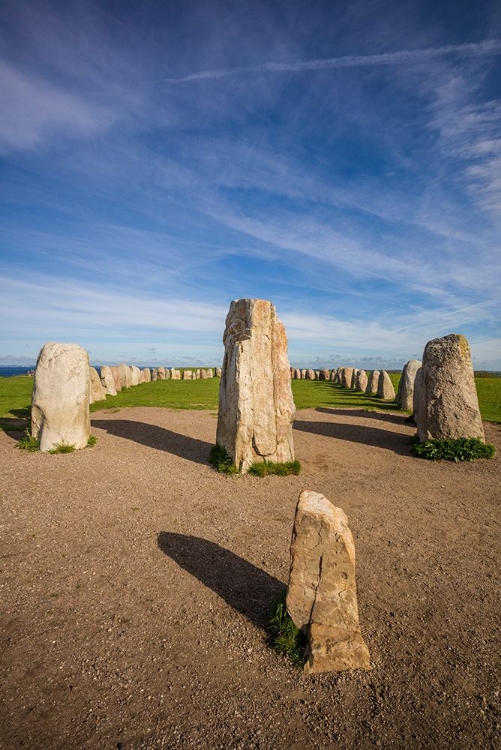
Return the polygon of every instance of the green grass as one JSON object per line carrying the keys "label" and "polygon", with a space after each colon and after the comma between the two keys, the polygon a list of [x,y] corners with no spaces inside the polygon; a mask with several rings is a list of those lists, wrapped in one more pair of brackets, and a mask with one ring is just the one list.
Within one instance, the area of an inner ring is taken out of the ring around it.
{"label": "green grass", "polygon": [[187,381],[175,380],[158,380],[154,382],[141,384],[128,389],[124,389],[115,396],[107,396],[106,400],[93,403],[90,407],[91,413],[109,408],[140,406],[181,409],[218,410],[219,378],[204,379]]}
{"label": "green grass", "polygon": [[209,462],[217,472],[228,474],[234,474],[238,473],[238,469],[234,463],[232,458],[224,447],[216,443],[211,449],[209,453]]}
{"label": "green grass", "polygon": [[295,460],[296,461],[284,462],[270,462],[266,461],[253,463],[248,469],[248,473],[255,476],[263,477],[273,475],[281,476],[296,475],[300,474],[301,467],[299,461]]}
{"label": "green grass", "polygon": [[34,452],[39,451],[40,447],[39,441],[31,435],[28,429],[25,429],[24,433],[24,437],[17,443],[17,448],[30,452]]}
{"label": "green grass", "polygon": [[412,441],[411,452],[414,456],[431,460],[447,460],[456,462],[471,461],[482,459],[492,458],[495,453],[495,447],[490,444],[484,443],[478,438],[469,438],[447,439],[441,440],[433,439],[420,443],[417,435]]}
{"label": "green grass", "polygon": [[71,453],[75,451],[76,449],[75,445],[62,442],[55,445],[51,450],[47,451],[50,454],[56,455],[57,454],[62,454]]}
{"label": "green grass", "polygon": [[269,621],[269,625],[272,636],[272,642],[274,650],[280,655],[286,656],[296,668],[301,669],[305,660],[304,656],[306,645],[306,638],[294,624],[287,611],[285,603],[287,591],[285,588],[281,595],[273,607]]}
{"label": "green grass", "polygon": [[[106,409],[117,409],[129,406],[147,406],[177,409],[203,409],[217,411],[218,401],[219,377],[205,380],[185,381],[168,380],[142,384],[121,392],[114,397],[108,396],[105,401],[97,402],[91,405],[91,413]],[[394,411],[399,409],[398,405],[343,388],[330,382],[318,381],[292,380],[292,389],[297,409],[314,408],[341,408],[376,409],[388,411]],[[29,425],[33,379],[25,375],[7,378],[0,378],[0,429],[24,431]],[[483,420],[501,423],[501,378],[492,378],[480,377],[475,379],[481,413]],[[398,373],[389,373],[396,390],[400,376]]]}

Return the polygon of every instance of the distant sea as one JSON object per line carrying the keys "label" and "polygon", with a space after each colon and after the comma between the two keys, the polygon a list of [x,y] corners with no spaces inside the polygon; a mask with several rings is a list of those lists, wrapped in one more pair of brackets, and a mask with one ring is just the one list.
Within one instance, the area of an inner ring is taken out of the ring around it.
{"label": "distant sea", "polygon": [[0,366],[0,377],[10,377],[20,375],[24,375],[31,371],[35,370],[35,364],[30,367],[14,366]]}

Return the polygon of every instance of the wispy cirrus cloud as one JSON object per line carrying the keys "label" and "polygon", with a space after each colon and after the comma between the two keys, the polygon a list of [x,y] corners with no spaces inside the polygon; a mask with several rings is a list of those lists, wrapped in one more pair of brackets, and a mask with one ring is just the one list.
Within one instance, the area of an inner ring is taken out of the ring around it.
{"label": "wispy cirrus cloud", "polygon": [[370,55],[356,56],[351,55],[331,58],[296,62],[265,62],[260,64],[215,70],[201,71],[177,78],[167,78],[163,80],[168,83],[183,83],[208,79],[216,79],[245,74],[273,72],[273,73],[292,72],[298,73],[315,70],[328,70],[346,68],[401,65],[426,61],[439,57],[452,54],[470,56],[501,55],[501,40],[493,39],[480,42],[457,45],[446,45],[434,48],[406,50]]}

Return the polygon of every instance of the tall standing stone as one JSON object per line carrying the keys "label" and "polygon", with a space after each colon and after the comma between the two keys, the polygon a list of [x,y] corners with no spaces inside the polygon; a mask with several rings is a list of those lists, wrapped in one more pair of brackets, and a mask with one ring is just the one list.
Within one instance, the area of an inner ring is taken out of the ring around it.
{"label": "tall standing stone", "polygon": [[385,370],[381,370],[379,374],[378,384],[377,389],[377,396],[384,400],[391,401],[395,401],[395,392],[393,384],[389,375]]}
{"label": "tall standing stone", "polygon": [[106,391],[102,384],[101,379],[95,367],[89,366],[90,388],[89,403],[97,402],[98,401],[102,401],[106,399]]}
{"label": "tall standing stone", "polygon": [[292,425],[295,409],[292,393],[287,348],[287,339],[284,327],[277,315],[274,305],[269,301],[254,299],[241,299],[232,302],[227,316],[224,337],[225,353],[219,391],[219,406],[216,442],[225,448],[240,471],[244,472],[256,461],[286,462],[294,460]]}
{"label": "tall standing stone", "polygon": [[353,375],[353,368],[349,367],[344,367],[343,370],[342,375],[342,379],[341,383],[343,387],[347,388],[351,388],[351,384]]}
{"label": "tall standing stone", "polygon": [[131,376],[130,367],[125,364],[126,363],[121,363],[118,367],[119,376],[122,389],[131,387]]}
{"label": "tall standing stone", "polygon": [[411,411],[413,410],[414,392],[414,385],[417,372],[421,366],[421,361],[415,360],[410,360],[404,365],[398,387],[396,400],[402,409]]}
{"label": "tall standing stone", "polygon": [[90,388],[89,361],[87,353],[80,345],[49,342],[42,349],[38,357],[35,373],[31,408],[32,436],[40,441],[40,450],[46,452],[61,444],[73,445],[77,449],[86,447],[90,434],[90,414],[89,410]]}
{"label": "tall standing stone", "polygon": [[423,355],[422,367],[419,371],[420,380],[416,419],[419,442],[424,442],[432,438],[437,439],[478,438],[485,440],[475,384],[473,366],[468,342],[464,336],[459,334],[450,334],[444,337],[431,340],[426,344]]}
{"label": "tall standing stone", "polygon": [[368,382],[368,378],[365,370],[359,369],[357,372],[355,382],[355,391],[365,393],[367,386]]}
{"label": "tall standing stone", "polygon": [[311,491],[302,491],[297,505],[291,544],[291,558],[289,583],[286,601],[287,611],[295,624],[308,638],[304,671],[308,674],[357,668],[368,669],[370,665],[369,652],[360,632],[356,591],[354,544],[345,513],[331,503],[322,494]]}
{"label": "tall standing stone", "polygon": [[111,367],[107,366],[101,366],[100,371],[100,376],[101,382],[105,390],[107,395],[113,396],[117,395],[115,381]]}
{"label": "tall standing stone", "polygon": [[122,388],[120,373],[119,368],[118,366],[111,366],[110,369],[112,373],[116,391],[119,392],[123,389]]}
{"label": "tall standing stone", "polygon": [[370,373],[366,390],[367,394],[377,393],[380,373],[379,370],[374,370]]}

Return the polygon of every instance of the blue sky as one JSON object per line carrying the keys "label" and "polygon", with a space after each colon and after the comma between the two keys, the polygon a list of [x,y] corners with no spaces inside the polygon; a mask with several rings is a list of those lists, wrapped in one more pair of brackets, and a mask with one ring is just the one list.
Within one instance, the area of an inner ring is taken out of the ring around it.
{"label": "blue sky", "polygon": [[498,2],[311,0],[206,0],[114,2],[78,0],[2,0],[0,16],[0,364],[32,364],[47,340],[78,342],[89,351],[92,363],[217,364],[222,361],[224,321],[232,298],[254,297],[272,300],[286,326],[292,364],[401,367],[409,358],[420,358],[426,341],[456,331],[469,339],[476,368],[501,370],[501,7]]}

